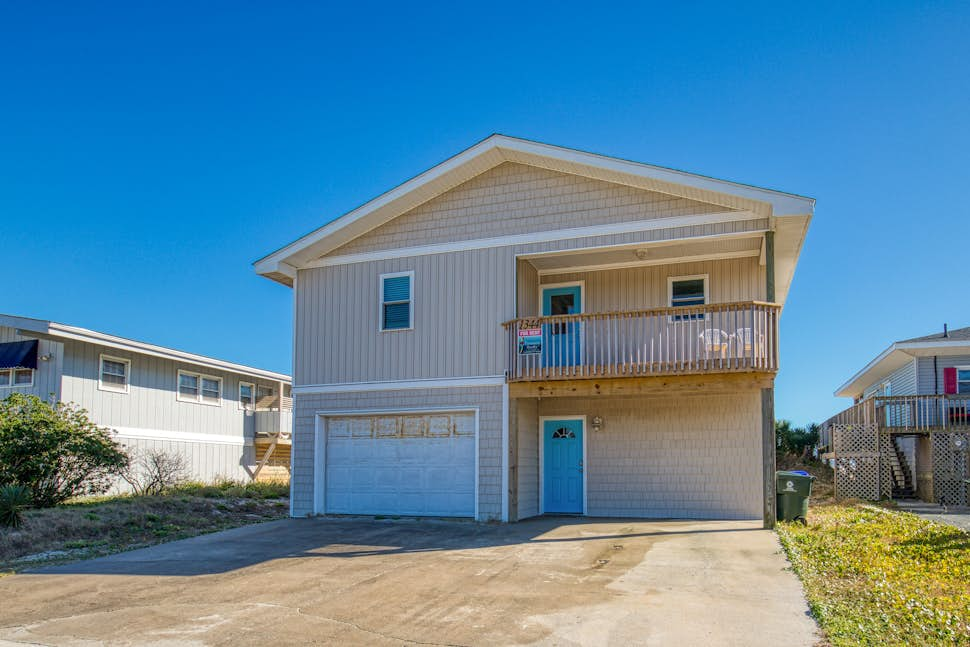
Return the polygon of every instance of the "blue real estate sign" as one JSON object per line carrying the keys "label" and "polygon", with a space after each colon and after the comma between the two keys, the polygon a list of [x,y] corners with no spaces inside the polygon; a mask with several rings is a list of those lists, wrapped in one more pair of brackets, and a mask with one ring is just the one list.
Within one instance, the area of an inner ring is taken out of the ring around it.
{"label": "blue real estate sign", "polygon": [[527,355],[536,354],[541,354],[542,348],[542,333],[541,328],[526,328],[518,330],[518,338],[517,349],[519,354]]}

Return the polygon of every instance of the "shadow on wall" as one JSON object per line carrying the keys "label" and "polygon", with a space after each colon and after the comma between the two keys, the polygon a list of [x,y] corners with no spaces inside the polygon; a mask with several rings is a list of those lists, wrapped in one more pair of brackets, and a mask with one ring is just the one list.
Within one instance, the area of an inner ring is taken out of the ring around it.
{"label": "shadow on wall", "polygon": [[760,522],[710,521],[679,521],[540,517],[512,524],[481,524],[469,521],[348,519],[338,518],[290,519],[249,526],[96,559],[31,571],[30,573],[168,576],[194,576],[224,573],[279,559],[312,558],[362,558],[414,553],[484,549],[512,545],[612,541],[636,538],[713,533],[734,533],[761,530]]}

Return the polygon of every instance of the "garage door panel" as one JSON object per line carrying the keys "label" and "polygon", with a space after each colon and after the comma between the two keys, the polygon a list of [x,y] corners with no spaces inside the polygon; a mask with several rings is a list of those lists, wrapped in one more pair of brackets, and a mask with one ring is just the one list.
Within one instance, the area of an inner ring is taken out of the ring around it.
{"label": "garage door panel", "polygon": [[[442,516],[475,516],[475,442],[473,413],[436,413],[427,415],[355,417],[339,419],[328,425],[326,453],[326,512],[338,514],[388,514]],[[329,433],[330,427],[338,430],[336,436]]]}

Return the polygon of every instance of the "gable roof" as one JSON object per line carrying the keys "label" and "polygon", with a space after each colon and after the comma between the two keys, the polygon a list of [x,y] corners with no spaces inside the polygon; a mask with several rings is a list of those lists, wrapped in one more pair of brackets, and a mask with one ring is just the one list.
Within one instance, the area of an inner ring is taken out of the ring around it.
{"label": "gable roof", "polygon": [[776,252],[792,259],[789,264],[780,264],[775,270],[783,286],[789,281],[814,207],[814,199],[661,167],[495,134],[357,208],[255,262],[256,273],[290,286],[297,269],[357,237],[504,162],[526,164],[564,173],[573,174],[724,206],[728,209],[750,209],[755,206],[776,218],[795,216],[776,234]]}
{"label": "gable roof", "polygon": [[835,391],[836,397],[860,397],[869,386],[886,377],[915,358],[920,357],[959,355],[970,354],[970,327],[949,330],[945,338],[942,332],[895,342],[876,357]]}
{"label": "gable roof", "polygon": [[288,375],[160,346],[83,328],[50,321],[12,315],[0,314],[0,325],[16,329],[25,336],[36,336],[61,340],[75,340],[144,355],[148,355],[228,372],[289,383],[292,379]]}

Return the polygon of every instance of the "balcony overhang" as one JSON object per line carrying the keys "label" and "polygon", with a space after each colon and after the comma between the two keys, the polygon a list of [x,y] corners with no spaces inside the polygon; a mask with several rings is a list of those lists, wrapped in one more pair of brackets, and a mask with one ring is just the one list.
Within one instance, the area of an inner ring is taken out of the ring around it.
{"label": "balcony overhang", "polygon": [[743,258],[757,258],[763,266],[765,249],[764,238],[765,229],[739,233],[697,238],[692,240],[681,239],[573,250],[520,254],[517,258],[529,262],[537,271],[540,276],[572,272],[595,271],[674,264],[678,263]]}

